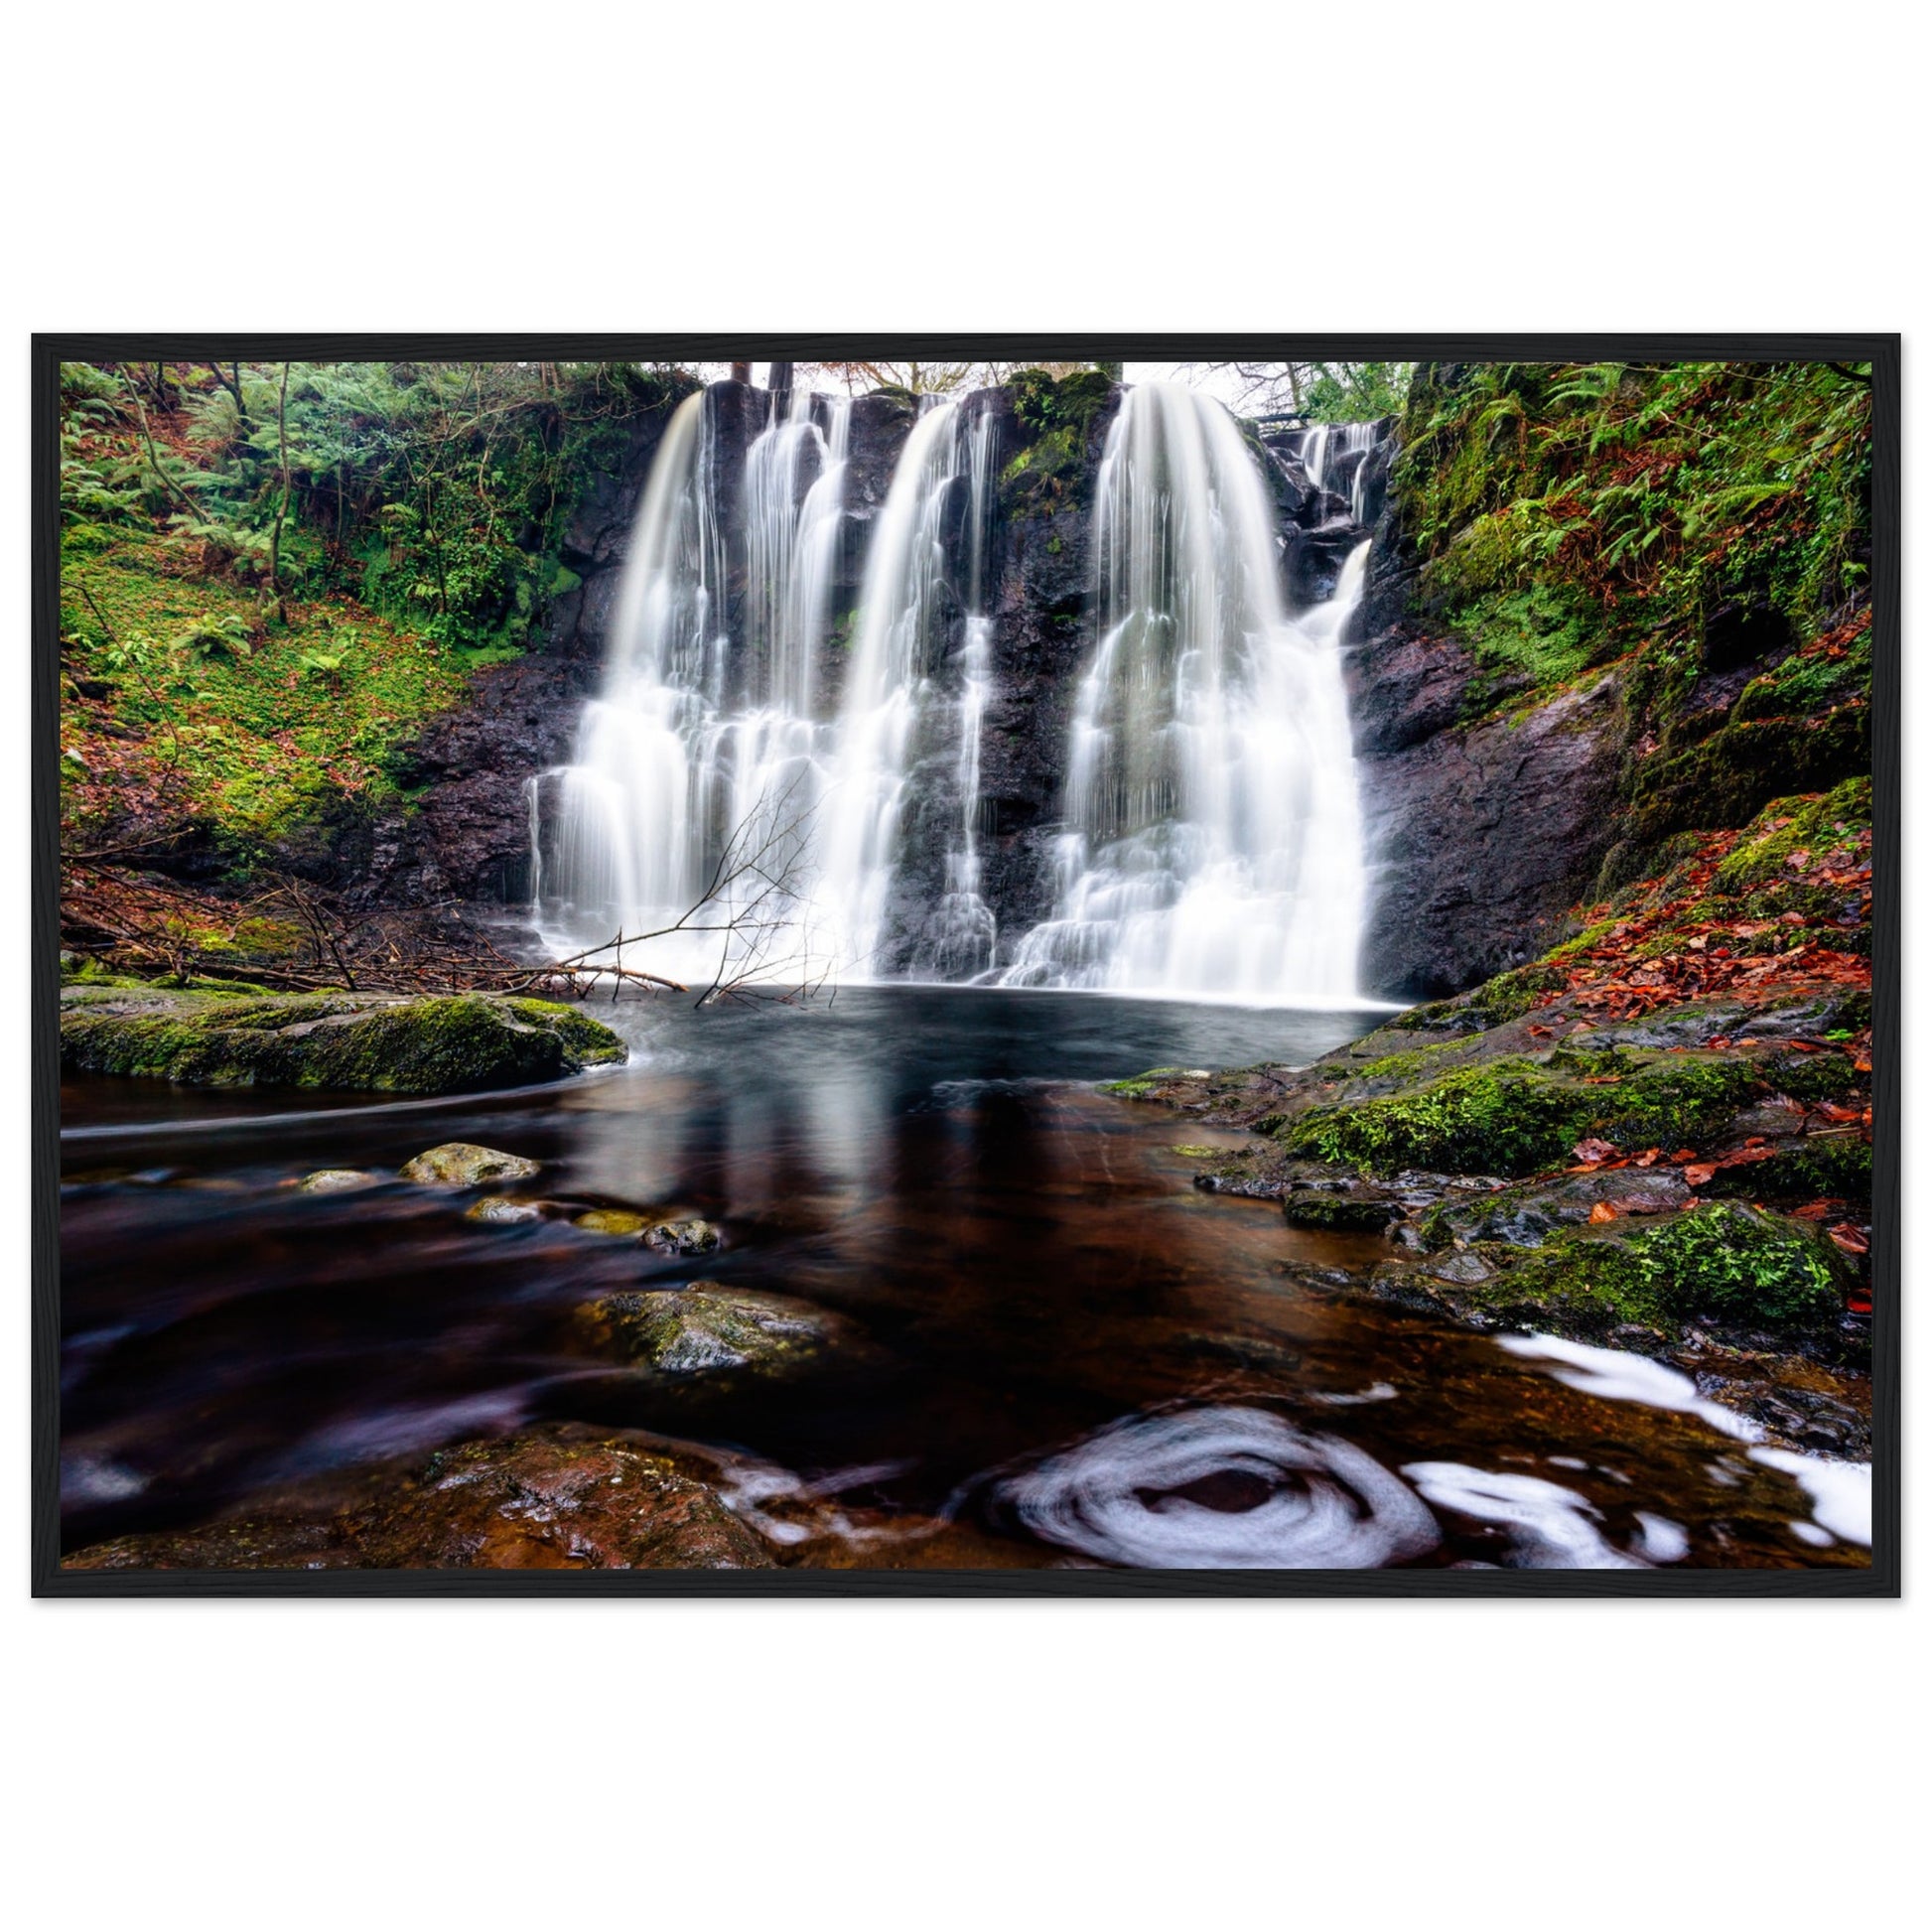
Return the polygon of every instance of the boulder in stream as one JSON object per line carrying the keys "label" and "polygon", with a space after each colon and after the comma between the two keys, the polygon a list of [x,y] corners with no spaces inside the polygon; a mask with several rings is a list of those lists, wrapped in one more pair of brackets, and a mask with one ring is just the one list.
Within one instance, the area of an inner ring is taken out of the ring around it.
{"label": "boulder in stream", "polygon": [[621,1293],[591,1303],[579,1315],[600,1345],[613,1346],[634,1364],[674,1377],[735,1370],[776,1380],[816,1364],[828,1351],[857,1339],[851,1325],[841,1317],[801,1301],[704,1280],[681,1289],[644,1293]]}
{"label": "boulder in stream", "polygon": [[404,1165],[399,1173],[403,1180],[420,1185],[461,1188],[533,1176],[541,1170],[539,1162],[473,1144],[458,1142],[443,1144],[425,1151]]}
{"label": "boulder in stream", "polygon": [[619,1035],[572,1007],[544,1001],[474,994],[433,998],[338,993],[295,995],[80,984],[62,990],[62,1063],[65,1071],[143,1077],[199,1086],[284,1086],[420,1094],[473,1092],[541,1083],[628,1057]]}

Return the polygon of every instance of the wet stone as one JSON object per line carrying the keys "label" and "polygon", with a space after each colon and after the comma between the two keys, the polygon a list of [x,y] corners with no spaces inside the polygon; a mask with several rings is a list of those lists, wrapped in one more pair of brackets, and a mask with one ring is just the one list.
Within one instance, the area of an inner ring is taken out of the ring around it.
{"label": "wet stone", "polygon": [[674,1377],[735,1370],[777,1379],[811,1366],[852,1334],[850,1324],[828,1311],[789,1298],[705,1281],[680,1290],[613,1295],[590,1305],[580,1314],[598,1340],[614,1346],[634,1364]]}
{"label": "wet stone", "polygon": [[348,1169],[325,1169],[308,1173],[293,1183],[297,1192],[317,1194],[352,1191],[379,1184],[379,1177],[364,1171]]}
{"label": "wet stone", "polygon": [[715,1226],[705,1220],[693,1218],[653,1224],[647,1228],[642,1237],[646,1245],[660,1254],[687,1256],[715,1251],[719,1244],[719,1233]]}
{"label": "wet stone", "polygon": [[400,1171],[401,1178],[417,1185],[463,1187],[531,1177],[539,1172],[541,1164],[521,1157],[468,1143],[447,1143],[428,1150],[409,1161]]}
{"label": "wet stone", "polygon": [[486,1196],[474,1202],[466,1211],[465,1219],[494,1225],[528,1224],[543,1219],[542,1209],[537,1204],[502,1196]]}

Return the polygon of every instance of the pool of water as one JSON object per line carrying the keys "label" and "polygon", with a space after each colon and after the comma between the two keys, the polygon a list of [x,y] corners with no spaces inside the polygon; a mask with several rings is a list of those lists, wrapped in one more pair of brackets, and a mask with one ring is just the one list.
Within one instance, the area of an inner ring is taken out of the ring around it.
{"label": "pool of water", "polygon": [[[202,1521],[271,1487],[550,1419],[647,1430],[707,1448],[733,1500],[803,1562],[888,1562],[917,1541],[953,1564],[1710,1566],[1859,1563],[1857,1471],[1768,1459],[1668,1370],[1599,1351],[1542,1350],[1289,1278],[1283,1265],[1370,1262],[1380,1239],[1294,1232],[1273,1205],[1199,1194],[1179,1146],[1240,1140],[1099,1092],[1093,1083],[1161,1063],[1201,1066],[1313,1059],[1376,1018],[961,989],[856,988],[818,1006],[693,1009],[670,1001],[604,1008],[633,1044],[631,1065],[541,1091],[386,1107],[302,1096],[194,1094],[97,1079],[64,1089],[64,1504],[69,1544]],[[572,1314],[597,1296],[703,1279],[792,1297],[840,1315],[863,1344],[795,1383],[640,1376],[599,1355]],[[322,1166],[392,1171],[424,1147],[458,1138],[542,1161],[536,1192],[711,1219],[723,1233],[718,1253],[679,1261],[560,1222],[486,1227],[464,1219],[467,1199],[391,1183],[348,1195],[299,1196],[284,1183]]]}

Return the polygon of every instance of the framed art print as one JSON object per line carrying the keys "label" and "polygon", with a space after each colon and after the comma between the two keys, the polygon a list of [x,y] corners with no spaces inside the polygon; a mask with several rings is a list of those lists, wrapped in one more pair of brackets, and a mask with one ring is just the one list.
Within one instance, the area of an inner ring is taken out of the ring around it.
{"label": "framed art print", "polygon": [[49,1594],[545,1591],[1889,1594],[1898,1590],[1897,955],[1898,349],[1897,338],[267,338],[121,335],[35,342],[36,1590]]}

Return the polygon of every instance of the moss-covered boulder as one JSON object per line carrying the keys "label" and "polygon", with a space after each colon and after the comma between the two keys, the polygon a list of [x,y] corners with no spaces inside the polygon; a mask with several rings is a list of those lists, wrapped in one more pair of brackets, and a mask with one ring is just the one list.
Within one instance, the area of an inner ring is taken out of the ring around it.
{"label": "moss-covered boulder", "polygon": [[351,994],[268,995],[140,987],[74,986],[63,991],[62,1043],[64,1071],[162,1079],[185,1085],[232,1087],[259,1085],[422,1094],[473,1092],[548,1081],[628,1056],[621,1037],[574,1008],[536,1000],[476,995],[413,999]]}
{"label": "moss-covered boulder", "polygon": [[401,1178],[416,1185],[461,1188],[531,1177],[540,1171],[540,1164],[527,1158],[469,1143],[454,1142],[438,1145],[413,1158],[399,1170]]}
{"label": "moss-covered boulder", "polygon": [[702,1281],[686,1288],[652,1293],[624,1293],[604,1298],[580,1311],[580,1321],[596,1343],[620,1354],[635,1365],[677,1377],[733,1371],[778,1380],[818,1364],[831,1349],[855,1340],[849,1322],[802,1301]]}
{"label": "moss-covered boulder", "polygon": [[1695,1323],[1796,1339],[1829,1333],[1840,1319],[1849,1273],[1843,1257],[1807,1223],[1733,1201],[1707,1201],[1657,1220],[1626,1220],[1556,1231],[1529,1250],[1488,1243],[1459,1248],[1417,1269],[1393,1262],[1379,1272],[1385,1289],[1410,1281],[1454,1312],[1484,1321],[1599,1340],[1631,1326],[1673,1338]]}

